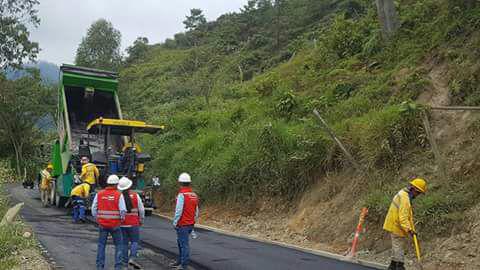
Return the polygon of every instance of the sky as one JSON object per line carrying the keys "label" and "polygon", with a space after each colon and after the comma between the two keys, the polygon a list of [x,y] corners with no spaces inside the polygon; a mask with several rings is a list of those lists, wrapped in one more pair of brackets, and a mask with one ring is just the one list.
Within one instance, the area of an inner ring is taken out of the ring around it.
{"label": "sky", "polygon": [[51,62],[59,65],[65,63],[73,63],[76,50],[91,23],[100,18],[104,18],[111,22],[122,34],[122,52],[139,36],[148,37],[150,44],[162,42],[176,33],[184,31],[183,21],[191,8],[201,8],[209,21],[214,20],[224,13],[239,11],[249,0],[80,0],[41,0],[38,8],[41,21],[39,28],[31,29],[31,39],[39,43],[41,51],[37,59]]}

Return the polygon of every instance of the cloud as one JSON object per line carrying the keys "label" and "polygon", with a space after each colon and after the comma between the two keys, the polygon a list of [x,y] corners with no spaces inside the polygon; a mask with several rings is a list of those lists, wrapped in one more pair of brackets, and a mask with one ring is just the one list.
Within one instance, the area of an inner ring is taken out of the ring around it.
{"label": "cloud", "polygon": [[41,51],[38,58],[58,64],[67,63],[73,63],[76,50],[91,23],[100,18],[104,18],[110,21],[122,34],[122,48],[124,49],[133,43],[138,36],[145,36],[153,43],[161,42],[179,32],[183,31],[183,20],[191,8],[201,8],[209,21],[213,20],[224,13],[238,11],[248,0],[176,0],[172,1],[166,0],[84,0],[80,1],[68,0],[42,0],[39,9],[41,23],[38,28],[31,31],[32,39],[40,43]]}

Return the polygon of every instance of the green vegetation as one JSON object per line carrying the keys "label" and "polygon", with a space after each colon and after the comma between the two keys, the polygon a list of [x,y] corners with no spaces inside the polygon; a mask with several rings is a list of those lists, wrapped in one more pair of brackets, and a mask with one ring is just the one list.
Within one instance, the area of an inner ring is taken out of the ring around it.
{"label": "green vegetation", "polygon": [[[154,123],[165,123],[170,130],[154,138],[145,138],[144,144],[154,158],[154,170],[164,179],[168,191],[174,193],[176,176],[183,171],[191,172],[195,180],[195,187],[207,203],[219,199],[245,202],[263,196],[281,196],[287,201],[297,197],[324,172],[343,170],[350,166],[334,143],[323,133],[312,114],[316,107],[357,159],[371,170],[390,172],[382,181],[372,185],[365,200],[372,210],[372,218],[383,216],[393,194],[401,187],[394,176],[396,171],[417,153],[428,151],[420,115],[422,108],[414,103],[421,93],[432,87],[428,77],[429,62],[443,61],[453,70],[450,85],[457,104],[475,104],[479,103],[477,49],[480,38],[480,6],[473,1],[432,0],[418,1],[400,1],[399,8],[401,27],[396,36],[388,42],[381,39],[374,1],[354,0],[337,1],[319,0],[252,1],[239,12],[224,15],[213,22],[205,22],[197,9],[185,21],[188,31],[177,35],[163,44],[150,46],[144,57],[121,69],[121,99],[128,117],[144,119]],[[419,202],[420,227],[455,218],[454,214],[467,209],[470,199],[456,195],[459,187],[438,188]],[[440,213],[440,218],[433,221],[429,217]],[[382,183],[383,189],[373,192]]]}
{"label": "green vegetation", "polygon": [[[26,227],[21,223],[16,223],[8,226],[0,226],[0,269],[11,269],[18,264],[17,259],[15,256],[20,251],[29,248],[35,248],[36,242],[33,237],[28,238],[22,237]],[[0,219],[2,218],[11,205],[6,197],[3,186],[2,186],[6,179],[12,179],[14,172],[8,169],[8,163],[2,160],[0,160],[0,210]]]}

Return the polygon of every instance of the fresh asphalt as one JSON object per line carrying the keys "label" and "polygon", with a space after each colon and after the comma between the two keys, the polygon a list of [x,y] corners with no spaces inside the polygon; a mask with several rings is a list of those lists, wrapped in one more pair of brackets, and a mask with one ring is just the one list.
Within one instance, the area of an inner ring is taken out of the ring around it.
{"label": "fresh asphalt", "polygon": [[[306,269],[329,270],[370,270],[375,268],[355,264],[271,244],[235,237],[197,228],[198,239],[191,239],[191,255],[195,269],[228,270],[293,270]],[[91,224],[73,224],[64,209],[46,208],[41,207],[37,190],[27,190],[20,186],[9,186],[9,190],[13,201],[24,201],[25,205],[21,213],[24,220],[32,226],[38,238],[60,269],[95,269],[96,243],[98,235],[96,228]],[[141,262],[145,269],[168,269],[164,266],[178,253],[175,231],[168,220],[158,217],[147,217],[141,232],[142,244]],[[108,260],[106,265],[112,265],[113,247],[109,246],[107,254]]]}

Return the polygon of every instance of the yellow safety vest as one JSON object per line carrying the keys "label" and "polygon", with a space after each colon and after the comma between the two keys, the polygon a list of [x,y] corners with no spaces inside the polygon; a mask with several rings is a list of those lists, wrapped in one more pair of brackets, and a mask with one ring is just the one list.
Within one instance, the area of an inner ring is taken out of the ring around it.
{"label": "yellow safety vest", "polygon": [[84,198],[87,198],[89,194],[90,190],[90,185],[86,183],[85,183],[78,185],[73,188],[70,195],[72,196],[76,196]]}
{"label": "yellow safety vest", "polygon": [[82,181],[86,182],[90,184],[96,184],[96,180],[99,176],[99,172],[97,167],[93,164],[92,163],[88,163],[82,166],[82,171],[80,176],[82,180]]}
{"label": "yellow safety vest", "polygon": [[402,237],[406,237],[410,231],[415,231],[414,227],[413,216],[413,212],[408,192],[406,188],[401,190],[397,193],[393,199],[388,211],[384,224],[383,229],[398,236]]}

